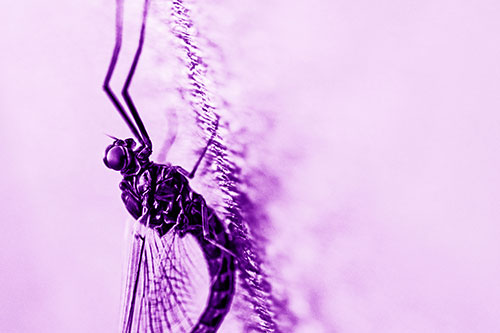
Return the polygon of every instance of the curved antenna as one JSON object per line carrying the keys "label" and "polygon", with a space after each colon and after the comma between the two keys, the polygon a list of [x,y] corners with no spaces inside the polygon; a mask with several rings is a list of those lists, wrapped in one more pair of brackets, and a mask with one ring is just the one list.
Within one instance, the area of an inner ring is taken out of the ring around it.
{"label": "curved antenna", "polygon": [[144,43],[145,35],[146,20],[148,12],[149,0],[145,0],[144,5],[143,12],[143,16],[138,47],[135,54],[133,61],[126,80],[124,85],[122,89],[122,95],[137,125],[146,145],[152,149],[152,144],[148,134],[138,112],[130,95],[128,91],[137,67]]}
{"label": "curved antenna", "polygon": [[117,0],[116,3],[116,25],[115,23],[116,31],[115,44],[112,56],[104,82],[103,86],[103,90],[104,90],[123,119],[141,145],[145,143],[139,132],[132,121],[127,114],[124,108],[110,87],[109,83],[113,74],[121,47],[122,38],[123,16],[123,0]]}

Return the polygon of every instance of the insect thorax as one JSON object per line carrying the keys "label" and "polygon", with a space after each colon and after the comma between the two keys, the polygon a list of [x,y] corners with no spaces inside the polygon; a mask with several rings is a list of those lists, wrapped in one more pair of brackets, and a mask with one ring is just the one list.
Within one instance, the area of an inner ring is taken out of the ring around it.
{"label": "insect thorax", "polygon": [[125,176],[120,185],[122,192],[122,199],[131,215],[142,223],[157,230],[162,236],[175,225],[181,231],[187,229],[192,223],[197,224],[190,216],[191,207],[197,204],[200,196],[192,191],[186,178],[179,172],[176,166],[151,163],[134,175]]}

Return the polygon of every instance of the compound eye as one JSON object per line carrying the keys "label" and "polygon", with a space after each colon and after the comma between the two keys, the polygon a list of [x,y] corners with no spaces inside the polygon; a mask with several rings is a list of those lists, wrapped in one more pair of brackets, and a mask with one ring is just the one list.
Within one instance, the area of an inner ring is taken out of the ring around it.
{"label": "compound eye", "polygon": [[114,146],[108,150],[104,158],[104,162],[107,167],[114,170],[120,171],[124,169],[127,165],[128,163],[128,158],[126,153],[123,147],[119,146]]}

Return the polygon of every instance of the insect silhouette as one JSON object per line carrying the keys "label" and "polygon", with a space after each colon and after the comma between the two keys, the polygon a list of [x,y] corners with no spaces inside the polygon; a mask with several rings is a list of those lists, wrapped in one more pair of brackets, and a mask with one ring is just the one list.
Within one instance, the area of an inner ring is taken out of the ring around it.
{"label": "insect silhouette", "polygon": [[[195,173],[214,138],[218,125],[218,119],[214,125],[214,132],[190,173],[181,167],[168,164],[158,164],[150,160],[153,150],[152,143],[129,91],[130,86],[143,48],[149,0],[145,0],[138,46],[122,90],[123,105],[109,85],[121,50],[123,24],[123,0],[116,0],[116,40],[109,67],[104,82],[103,89],[131,131],[136,140],[130,138],[123,140],[117,139],[105,149],[104,162],[108,168],[121,172],[123,179],[120,184],[122,199],[128,212],[137,220],[133,234],[131,257],[122,308],[122,332],[216,332],[229,312],[235,290],[235,257],[232,251],[232,242],[223,224],[201,195],[191,190],[188,179],[194,178]],[[188,249],[198,246],[206,263],[209,279],[208,299],[199,314],[193,313],[191,306],[194,290],[193,284],[197,263],[190,255],[196,252]],[[125,104],[132,117],[127,114]]]}

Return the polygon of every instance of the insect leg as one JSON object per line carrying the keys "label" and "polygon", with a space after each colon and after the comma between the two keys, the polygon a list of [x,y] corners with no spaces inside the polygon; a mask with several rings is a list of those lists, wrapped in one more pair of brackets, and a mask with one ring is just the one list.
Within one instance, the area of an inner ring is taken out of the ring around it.
{"label": "insect leg", "polygon": [[[123,326],[123,333],[129,333],[133,332],[138,324],[142,312],[144,292],[147,289],[145,285],[149,283],[148,276],[149,272],[146,247],[149,243],[147,231],[150,217],[150,214],[144,214],[138,219],[137,224],[134,223],[136,229],[133,232],[134,236],[130,261],[129,265],[127,283],[127,294],[125,299],[126,305]],[[144,286],[141,286],[141,278],[144,285]]]}
{"label": "insect leg", "polygon": [[198,168],[208,149],[216,135],[219,123],[219,117],[218,115],[216,119],[214,122],[214,128],[211,136],[202,152],[199,157],[195,165],[190,173],[188,173],[185,169],[181,167],[177,167],[180,172],[185,176],[190,179],[194,178],[194,176]]}
{"label": "insect leg", "polygon": [[141,244],[141,249],[139,255],[139,261],[137,265],[137,270],[133,287],[132,296],[132,298],[130,302],[130,308],[129,312],[126,326],[123,332],[130,333],[131,331],[134,316],[135,304],[137,293],[138,285],[140,277],[140,274],[144,252],[145,244],[145,236],[136,235],[135,237],[143,242]]}
{"label": "insect leg", "polygon": [[164,143],[158,155],[158,161],[162,161],[166,160],[167,155],[170,148],[176,140],[178,124],[178,117],[174,109],[167,109],[168,117],[168,127],[167,138]]}
{"label": "insect leg", "polygon": [[[208,215],[209,210],[204,200],[200,200],[201,211],[200,211],[202,222],[202,227],[203,237],[206,241],[235,258],[237,257],[231,250],[226,247],[226,244],[220,244],[223,242],[227,242],[224,229],[221,223],[217,218],[214,212],[210,211],[210,215]],[[210,231],[210,225],[211,219],[217,219],[216,221],[219,225],[214,226],[214,231],[212,234]],[[215,234],[215,237],[211,236]]]}
{"label": "insect leg", "polygon": [[144,42],[145,37],[146,19],[148,14],[149,0],[145,0],[144,4],[142,21],[139,42],[133,61],[122,90],[122,95],[125,101],[131,112],[134,119],[135,120],[144,140],[144,144],[150,148],[152,148],[152,144],[148,134],[132,99],[128,91],[137,67],[138,62],[141,54]]}
{"label": "insect leg", "polygon": [[141,144],[144,144],[143,140],[136,127],[130,118],[127,114],[124,108],[110,87],[110,81],[114,71],[121,48],[123,28],[123,0],[116,0],[116,18],[115,29],[116,31],[115,44],[109,67],[103,84],[103,89],[106,93],[113,104],[133,134]]}

